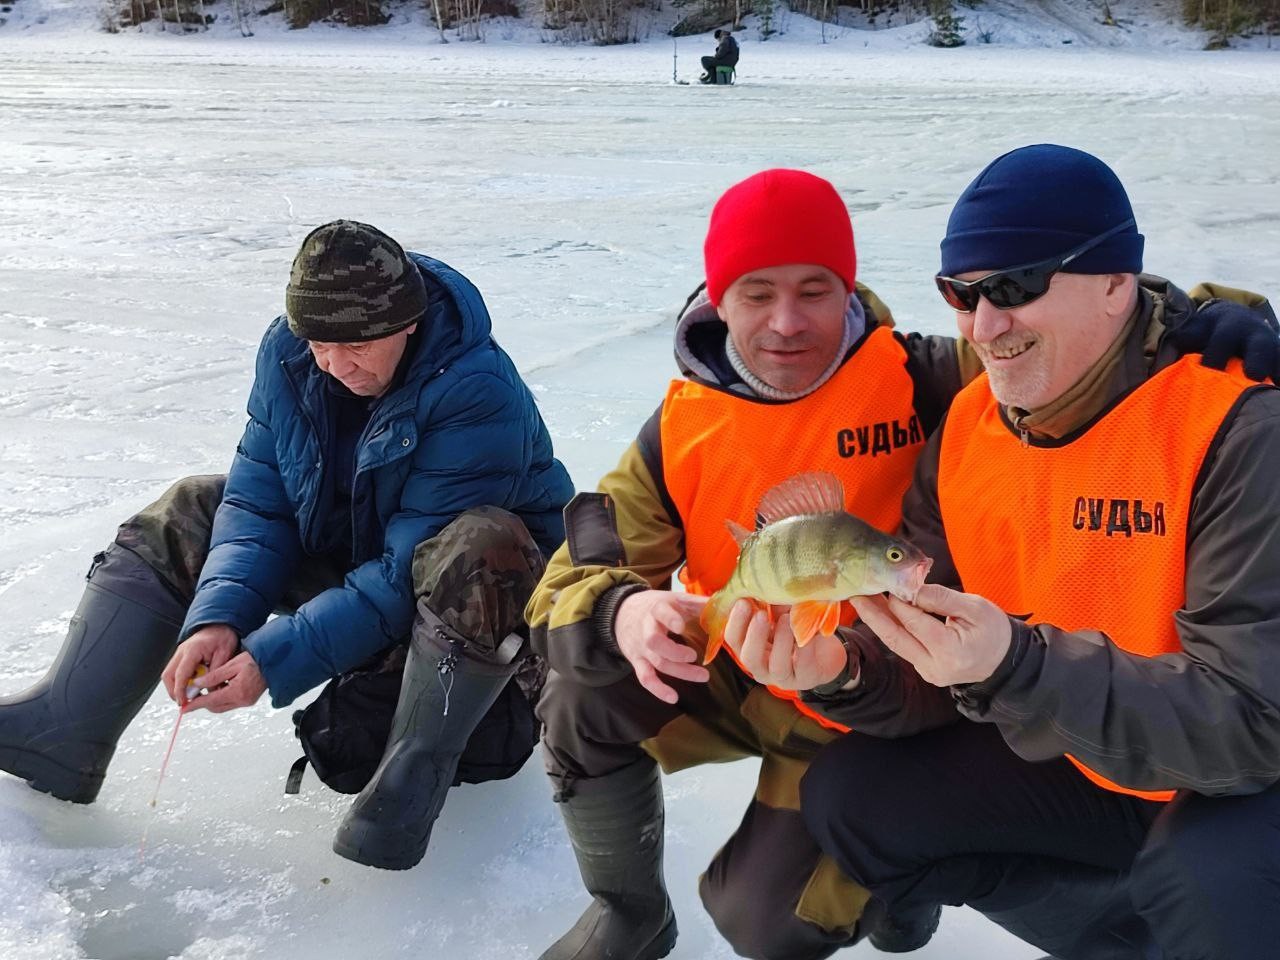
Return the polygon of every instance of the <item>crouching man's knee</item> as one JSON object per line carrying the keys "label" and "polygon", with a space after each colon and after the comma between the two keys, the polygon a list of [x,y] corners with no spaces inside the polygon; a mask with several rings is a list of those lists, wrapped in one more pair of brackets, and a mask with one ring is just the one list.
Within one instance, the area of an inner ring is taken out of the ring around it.
{"label": "crouching man's knee", "polygon": [[495,654],[510,635],[525,632],[523,610],[544,569],[546,561],[520,518],[498,507],[488,506],[465,511],[435,536],[419,544],[415,550],[412,568],[414,590],[420,610],[424,606],[449,629],[469,642],[480,655]]}
{"label": "crouching man's knee", "polygon": [[226,475],[188,476],[176,482],[159,498],[120,525],[114,542],[139,558],[153,570],[188,604],[194,596],[197,582],[208,555],[214,515],[222,499],[226,481]]}
{"label": "crouching man's knee", "polygon": [[827,929],[799,917],[792,905],[779,898],[777,902],[770,902],[769,892],[773,886],[768,875],[756,877],[751,890],[734,889],[734,885],[717,883],[706,873],[699,879],[699,893],[705,908],[712,917],[721,936],[730,944],[736,955],[754,960],[821,960],[855,939],[856,921],[843,928]]}
{"label": "crouching man's knee", "polygon": [[1157,941],[1174,956],[1225,958],[1268,955],[1280,935],[1280,915],[1276,911],[1275,891],[1280,881],[1280,787],[1245,797],[1210,798],[1183,793],[1176,797],[1157,818],[1132,868],[1131,887],[1134,906],[1147,922]]}
{"label": "crouching man's knee", "polygon": [[[833,861],[821,855],[807,834],[797,811],[770,807],[754,801],[739,828],[717,854],[699,881],[699,894],[718,930],[740,956],[762,960],[818,960],[855,941],[869,893],[845,876]],[[767,770],[761,783],[767,788],[782,788],[790,777],[784,773],[772,777]]]}

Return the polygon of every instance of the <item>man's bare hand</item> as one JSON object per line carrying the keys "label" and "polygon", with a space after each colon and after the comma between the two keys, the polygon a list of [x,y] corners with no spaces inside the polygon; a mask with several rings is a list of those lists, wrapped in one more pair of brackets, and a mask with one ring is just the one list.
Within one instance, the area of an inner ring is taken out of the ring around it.
{"label": "man's bare hand", "polygon": [[694,648],[673,638],[697,623],[706,598],[672,591],[646,590],[627,595],[617,609],[615,624],[615,634],[620,651],[632,666],[641,685],[658,699],[673,704],[679,699],[676,690],[662,680],[660,675],[696,682],[707,682],[710,671],[697,663],[698,653]]}
{"label": "man's bare hand", "polygon": [[[186,690],[189,683],[194,679],[197,668],[202,664],[213,670],[228,662],[235,654],[239,646],[239,637],[231,627],[221,624],[211,624],[200,628],[179,646],[162,672],[161,680],[170,697],[181,706],[186,703]],[[207,686],[202,677],[201,686]]]}
{"label": "man's bare hand", "polygon": [[[959,592],[937,584],[926,584],[920,589],[914,605],[891,596],[859,597],[852,601],[860,617],[893,652],[912,663],[922,678],[938,687],[977,682],[988,679],[1004,659],[1012,639],[1012,628],[1007,614],[992,602],[978,595]],[[946,617],[945,621],[937,620],[934,614]]]}
{"label": "man's bare hand", "polygon": [[246,651],[235,656],[219,667],[212,670],[195,681],[210,692],[193,698],[189,702],[189,709],[206,709],[215,714],[252,705],[258,701],[268,687],[251,654]]}
{"label": "man's bare hand", "polygon": [[771,627],[766,613],[745,600],[739,600],[730,610],[725,632],[725,644],[731,648],[747,671],[759,682],[789,690],[807,690],[834,680],[847,663],[848,655],[843,643],[836,637],[817,634],[803,648],[797,645],[790,623],[789,612],[783,612]]}

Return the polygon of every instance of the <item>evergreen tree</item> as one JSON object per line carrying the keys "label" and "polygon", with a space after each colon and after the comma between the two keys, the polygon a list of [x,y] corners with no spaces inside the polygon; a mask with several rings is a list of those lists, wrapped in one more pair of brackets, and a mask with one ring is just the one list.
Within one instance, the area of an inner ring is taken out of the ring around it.
{"label": "evergreen tree", "polygon": [[963,45],[965,41],[962,34],[963,18],[955,15],[951,0],[930,0],[929,6],[933,29],[926,41],[932,46],[948,48]]}

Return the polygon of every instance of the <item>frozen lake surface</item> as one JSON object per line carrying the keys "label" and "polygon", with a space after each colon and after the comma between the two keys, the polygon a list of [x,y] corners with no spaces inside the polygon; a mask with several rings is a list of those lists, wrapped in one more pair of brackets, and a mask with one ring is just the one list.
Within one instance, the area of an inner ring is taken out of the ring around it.
{"label": "frozen lake surface", "polygon": [[[953,52],[820,46],[803,37],[747,48],[737,88],[672,85],[671,45],[659,42],[612,50],[531,45],[391,43],[314,32],[244,43],[82,34],[3,39],[0,82],[0,690],[14,693],[39,677],[58,650],[92,553],[110,541],[116,525],[183,474],[225,471],[240,433],[257,339],[280,310],[292,253],[313,225],[342,216],[366,221],[469,274],[487,297],[497,336],[534,387],[560,456],[583,489],[610,467],[659,400],[671,374],[671,317],[701,276],[701,240],[712,202],[727,185],[765,166],[802,166],[834,181],[853,213],[861,278],[892,306],[901,328],[950,333],[952,320],[931,286],[949,203],[988,160],[1017,145],[1053,140],[1099,153],[1125,180],[1147,239],[1147,268],[1186,286],[1208,278],[1276,295],[1280,248],[1280,58],[1264,52],[970,48]],[[156,811],[147,806],[175,711],[157,694],[125,736],[99,802],[88,808],[55,802],[0,774],[0,957],[36,960],[88,957],[110,960],[357,957],[531,960],[576,918],[586,899],[538,761],[510,782],[453,792],[423,865],[404,874],[373,871],[335,857],[328,844],[349,799],[326,792],[309,774],[300,797],[282,795],[285,771],[298,754],[287,712],[266,707],[186,720]],[[753,763],[694,770],[668,779],[667,875],[682,925],[675,960],[731,957],[696,900],[696,876],[739,819],[753,787]],[[1038,955],[969,911],[951,910],[922,960],[1022,960]],[[681,42],[679,73],[689,79],[704,42]]]}

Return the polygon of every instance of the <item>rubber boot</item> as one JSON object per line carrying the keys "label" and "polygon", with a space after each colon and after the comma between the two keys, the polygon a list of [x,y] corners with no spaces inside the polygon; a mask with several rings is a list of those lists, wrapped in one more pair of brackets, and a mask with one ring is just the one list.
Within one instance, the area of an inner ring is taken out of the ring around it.
{"label": "rubber boot", "polygon": [[678,928],[663,879],[664,808],[659,774],[653,761],[646,758],[604,777],[574,781],[572,794],[559,804],[584,884],[595,900],[568,932],[540,956],[540,960],[658,960],[674,949]]}
{"label": "rubber boot", "polygon": [[88,804],[96,800],[121,734],[150,696],[176,646],[185,608],[145,563],[127,550],[114,546],[97,557],[59,655],[43,679],[21,694],[0,698],[0,768],[59,799]]}
{"label": "rubber boot", "polygon": [[[892,914],[886,913],[881,901],[873,898],[864,912],[863,921],[869,931],[869,940],[876,949],[883,953],[910,953],[921,949],[930,942],[939,925],[941,916],[941,905],[932,905],[898,910]],[[878,908],[873,914],[873,905]]]}
{"label": "rubber boot", "polygon": [[422,604],[420,623],[415,627],[406,662],[401,689],[388,742],[377,770],[345,816],[333,841],[333,851],[348,859],[381,869],[406,870],[421,862],[469,737],[516,670],[524,639],[513,633],[501,645],[496,656],[502,663],[481,662],[466,655],[468,644]]}

